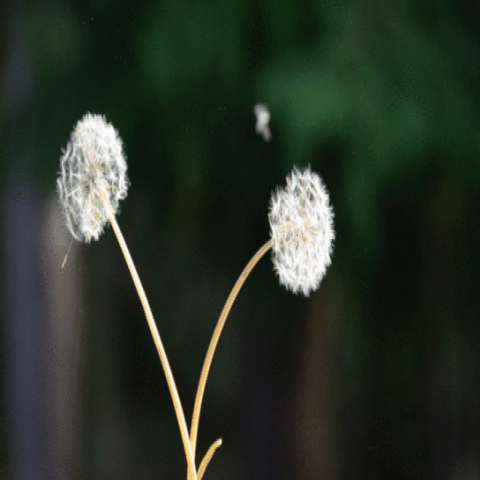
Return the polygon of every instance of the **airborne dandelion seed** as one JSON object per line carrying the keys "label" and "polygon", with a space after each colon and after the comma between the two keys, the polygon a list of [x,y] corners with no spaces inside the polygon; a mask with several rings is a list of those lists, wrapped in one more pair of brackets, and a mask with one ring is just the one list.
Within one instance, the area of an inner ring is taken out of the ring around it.
{"label": "airborne dandelion seed", "polygon": [[270,142],[271,138],[271,131],[269,126],[270,118],[270,113],[267,106],[264,104],[255,104],[254,111],[257,121],[255,129],[257,134],[262,135],[265,142]]}

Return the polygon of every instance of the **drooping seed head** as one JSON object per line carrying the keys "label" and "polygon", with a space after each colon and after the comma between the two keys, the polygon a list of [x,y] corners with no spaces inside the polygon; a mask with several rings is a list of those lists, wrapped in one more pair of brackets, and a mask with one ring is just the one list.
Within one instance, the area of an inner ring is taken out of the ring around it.
{"label": "drooping seed head", "polygon": [[274,267],[279,276],[280,283],[295,293],[300,292],[307,296],[318,287],[326,272],[327,267],[331,264],[331,256],[333,249],[333,242],[335,235],[333,227],[333,211],[330,205],[328,193],[320,176],[312,172],[307,168],[302,171],[294,168],[291,176],[287,178],[287,186],[283,189],[278,189],[272,195],[269,216],[269,221],[271,229],[273,260]]}
{"label": "drooping seed head", "polygon": [[56,183],[62,207],[66,216],[67,226],[74,238],[80,241],[90,242],[92,238],[97,241],[108,221],[108,212],[109,206],[115,215],[118,211],[120,200],[126,197],[128,188],[127,167],[123,151],[122,142],[113,126],[107,122],[103,116],[99,115],[86,114],[77,124],[71,135],[70,141],[60,160],[61,171]]}

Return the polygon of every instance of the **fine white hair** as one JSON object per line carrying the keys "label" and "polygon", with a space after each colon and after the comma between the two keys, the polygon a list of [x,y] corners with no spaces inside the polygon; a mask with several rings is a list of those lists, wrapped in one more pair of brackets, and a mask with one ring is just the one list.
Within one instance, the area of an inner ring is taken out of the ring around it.
{"label": "fine white hair", "polygon": [[295,293],[302,292],[306,297],[313,291],[317,289],[331,262],[331,256],[333,249],[333,242],[335,235],[333,225],[333,211],[330,205],[328,192],[320,176],[314,173],[308,168],[301,170],[295,168],[288,179],[286,188],[276,190],[272,195],[269,216],[271,231],[273,263],[281,284]]}
{"label": "fine white hair", "polygon": [[113,126],[107,122],[103,116],[99,115],[86,114],[77,124],[71,135],[70,141],[60,160],[61,171],[57,183],[57,188],[69,231],[76,240],[90,242],[92,238],[97,241],[109,219],[109,209],[114,215],[118,212],[120,200],[126,197],[129,183],[127,176],[127,166],[123,150],[122,142]]}

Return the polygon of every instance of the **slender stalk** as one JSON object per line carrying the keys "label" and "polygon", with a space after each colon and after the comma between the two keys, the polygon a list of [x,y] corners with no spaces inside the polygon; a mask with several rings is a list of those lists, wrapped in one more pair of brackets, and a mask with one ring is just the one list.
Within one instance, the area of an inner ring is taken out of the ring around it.
{"label": "slender stalk", "polygon": [[222,439],[218,439],[214,444],[213,443],[207,452],[200,465],[198,472],[198,480],[201,480],[210,461],[218,447],[222,445]]}
{"label": "slender stalk", "polygon": [[202,403],[207,379],[217,344],[223,328],[231,308],[242,286],[253,268],[267,251],[271,248],[272,244],[271,240],[261,247],[245,268],[235,284],[226,302],[214,331],[206,356],[203,366],[197,390],[193,413],[191,427],[190,440],[194,456],[195,456],[196,446],[200,413]]}
{"label": "slender stalk", "polygon": [[173,376],[164,347],[162,342],[144,290],[127,246],[110,206],[108,205],[109,218],[123,253],[142,304],[152,336],[160,358],[165,374],[167,382],[172,398],[184,446],[187,461],[189,468],[189,478],[197,479],[193,450],[189,440],[188,429],[178,393]]}

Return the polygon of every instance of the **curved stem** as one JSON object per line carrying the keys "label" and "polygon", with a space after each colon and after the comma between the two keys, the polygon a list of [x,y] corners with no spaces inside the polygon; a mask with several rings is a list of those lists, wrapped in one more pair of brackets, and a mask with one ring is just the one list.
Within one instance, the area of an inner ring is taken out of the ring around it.
{"label": "curved stem", "polygon": [[196,395],[192,419],[190,438],[192,449],[195,457],[196,445],[200,413],[202,403],[207,379],[217,344],[226,320],[238,293],[251,271],[266,252],[271,248],[272,244],[271,240],[261,247],[245,268],[235,284],[226,302],[214,331],[206,356],[202,370]]}
{"label": "curved stem", "polygon": [[189,477],[197,480],[193,450],[191,446],[188,433],[188,429],[178,393],[173,376],[164,347],[162,342],[145,293],[141,282],[123,236],[110,206],[108,204],[107,209],[109,214],[109,218],[123,253],[142,304],[152,336],[160,358],[165,374],[167,382],[172,398],[181,434],[187,461],[189,468]]}
{"label": "curved stem", "polygon": [[209,463],[218,447],[222,445],[222,439],[218,439],[214,444],[213,443],[207,452],[200,465],[198,472],[198,480],[201,480]]}

